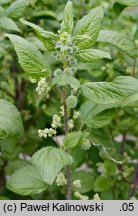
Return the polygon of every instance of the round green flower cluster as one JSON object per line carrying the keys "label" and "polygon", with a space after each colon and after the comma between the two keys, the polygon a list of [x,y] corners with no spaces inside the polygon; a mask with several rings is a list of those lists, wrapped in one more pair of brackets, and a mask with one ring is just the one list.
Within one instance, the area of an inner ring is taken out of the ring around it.
{"label": "round green flower cluster", "polygon": [[[76,66],[78,63],[77,59],[74,56],[75,53],[78,52],[79,48],[73,44],[70,36],[67,32],[63,32],[59,31],[59,40],[55,42],[55,46],[56,50],[52,55],[58,60],[62,60],[64,63],[65,59],[67,64],[67,69],[65,69],[64,73],[71,74],[76,72]],[[57,70],[54,74],[56,76],[57,74]]]}
{"label": "round green flower cluster", "polygon": [[57,176],[56,181],[57,186],[63,186],[67,184],[67,181],[64,174],[63,173],[59,173]]}
{"label": "round green flower cluster", "polygon": [[57,115],[54,115],[53,117],[51,126],[54,128],[61,127],[62,126],[61,121],[61,117]]}
{"label": "round green flower cluster", "polygon": [[47,82],[46,83],[46,78],[41,78],[39,82],[38,83],[36,90],[39,95],[43,94],[45,94],[43,93],[48,94],[51,89],[51,88]]}
{"label": "round green flower cluster", "polygon": [[78,101],[76,96],[72,95],[70,95],[67,99],[67,104],[68,108],[75,108],[77,104]]}
{"label": "round green flower cluster", "polygon": [[74,186],[79,188],[83,185],[81,185],[81,180],[79,179],[75,180],[74,179],[73,184]]}
{"label": "round green flower cluster", "polygon": [[90,198],[88,196],[84,195],[83,196],[80,192],[76,191],[74,194],[75,197],[81,200],[88,200]]}
{"label": "round green flower cluster", "polygon": [[70,119],[68,122],[68,126],[70,130],[74,128],[74,123],[73,119]]}
{"label": "round green flower cluster", "polygon": [[98,193],[97,193],[93,196],[93,200],[101,200]]}
{"label": "round green flower cluster", "polygon": [[50,137],[54,136],[52,135],[56,135],[56,133],[57,133],[55,129],[51,128],[47,129],[49,128],[45,128],[44,130],[39,129],[38,132],[39,136],[42,137],[47,138],[47,136]]}
{"label": "round green flower cluster", "polygon": [[78,111],[74,111],[73,118],[75,120],[79,118],[80,114],[80,112]]}

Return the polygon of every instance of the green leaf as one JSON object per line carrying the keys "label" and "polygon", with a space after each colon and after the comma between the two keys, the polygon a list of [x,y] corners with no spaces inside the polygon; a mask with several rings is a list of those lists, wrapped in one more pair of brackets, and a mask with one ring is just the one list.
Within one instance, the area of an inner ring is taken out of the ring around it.
{"label": "green leaf", "polygon": [[81,131],[75,131],[77,132],[72,132],[67,134],[64,139],[64,148],[68,148],[66,149],[70,148],[73,148],[81,143],[83,134]]}
{"label": "green leaf", "polygon": [[99,34],[98,39],[99,42],[105,42],[109,43],[114,46],[118,48],[132,58],[136,58],[137,56],[137,52],[135,43],[128,38],[127,39],[126,35],[124,35],[121,33],[115,32],[117,31],[105,30],[101,30]]}
{"label": "green leaf", "polygon": [[109,161],[105,161],[104,165],[104,169],[105,171],[108,176],[114,176],[117,172],[117,168],[116,164],[112,163]]}
{"label": "green leaf", "polygon": [[13,161],[10,161],[6,167],[6,171],[5,169],[7,175],[11,175],[16,171],[19,169],[21,169],[23,167],[30,165],[30,163],[28,161],[19,159],[17,159]]}
{"label": "green leaf", "polygon": [[17,145],[18,140],[16,139],[18,138],[13,138],[7,137],[9,138],[6,138],[2,140],[1,139],[0,145],[1,143],[2,153],[2,157],[3,159],[8,161],[9,160],[11,161],[16,159],[23,150],[21,146]]}
{"label": "green leaf", "polygon": [[7,137],[22,137],[24,133],[24,131],[21,117],[20,113],[14,105],[7,101],[2,99],[0,99],[0,139],[5,139]]}
{"label": "green leaf", "polygon": [[132,106],[133,107],[138,106],[138,93],[136,93],[126,98],[122,103],[122,107],[127,106]]}
{"label": "green leaf", "polygon": [[55,179],[57,175],[63,167],[64,167],[71,164],[72,162],[72,157],[64,151],[60,149],[52,147],[46,147],[41,149],[34,154],[32,158],[32,162],[37,169],[40,174],[42,178],[47,184],[52,185],[52,184]]}
{"label": "green leaf", "polygon": [[79,80],[78,80],[75,78],[71,76],[69,76],[65,74],[61,75],[60,75],[54,78],[52,82],[52,85],[60,85],[61,86],[70,85],[71,88],[75,91],[77,91],[81,86]]}
{"label": "green leaf", "polygon": [[112,108],[114,105],[114,107],[121,106],[124,100],[128,97],[138,92],[138,79],[128,76],[119,76],[116,78],[111,82],[96,82],[86,83],[82,85],[82,90],[85,96],[96,103],[101,104],[112,104]]}
{"label": "green leaf", "polygon": [[34,12],[32,14],[33,17],[40,19],[56,19],[57,17],[55,12],[51,10],[47,10],[49,9],[45,10],[46,9],[43,10],[43,9],[38,11],[34,10]]}
{"label": "green leaf", "polygon": [[99,50],[93,49],[84,49],[86,50],[81,50],[76,53],[76,58],[80,61],[86,63],[88,63],[99,60],[100,59],[106,58],[111,59],[110,53]]}
{"label": "green leaf", "polygon": [[1,16],[3,17],[0,17],[0,28],[11,31],[16,31],[20,32],[19,28],[18,27],[15,22],[11,19],[5,16]]}
{"label": "green leaf", "polygon": [[112,187],[112,183],[113,182],[109,181],[108,177],[104,176],[101,176],[97,177],[97,178],[95,182],[94,189],[95,192],[100,192],[105,191],[111,188]]}
{"label": "green leaf", "polygon": [[20,195],[25,196],[40,193],[46,190],[47,186],[44,181],[42,181],[41,177],[38,172],[36,168],[31,165],[26,166],[16,171],[10,178],[7,182],[6,187],[8,189],[15,193],[16,193]]}
{"label": "green leaf", "polygon": [[3,9],[0,5],[0,17],[1,17],[5,16],[5,12],[4,7]]}
{"label": "green leaf", "polygon": [[46,31],[40,27],[36,25],[33,23],[29,22],[26,20],[22,18],[20,19],[21,23],[22,23],[31,27],[37,34],[39,38],[44,44],[47,50],[55,50],[55,46],[54,42],[58,40],[58,36],[52,32]]}
{"label": "green leaf", "polygon": [[72,2],[70,1],[68,1],[65,7],[64,13],[63,20],[61,24],[61,29],[64,33],[64,31],[68,33],[68,34],[72,34],[72,33],[74,26],[73,13],[73,9]]}
{"label": "green leaf", "polygon": [[91,41],[91,36],[85,35],[78,35],[73,37],[72,38],[72,39],[76,46],[78,46],[80,50],[82,49],[86,49],[91,47],[92,39]]}
{"label": "green leaf", "polygon": [[46,61],[46,60],[39,50],[31,43],[19,36],[14,35],[10,34],[7,34],[7,35],[13,44],[16,52],[18,56],[19,62],[24,71],[30,76],[35,78],[46,77],[50,76],[50,69]]}
{"label": "green leaf", "polygon": [[25,10],[28,5],[30,4],[31,0],[18,0],[16,1],[12,4],[8,8],[5,13],[7,14],[5,15],[13,19],[17,19],[21,17]]}
{"label": "green leaf", "polygon": [[[81,193],[86,193],[92,190],[94,186],[94,174],[92,173],[90,173],[86,171],[78,171],[76,172],[77,171],[73,172],[71,177],[72,183],[72,190],[75,191],[79,191]],[[73,183],[74,180],[81,180],[81,187],[79,188],[74,186]]]}
{"label": "green leaf", "polygon": [[102,106],[98,104],[96,104],[91,101],[88,101],[83,104],[82,105],[80,109],[80,116],[81,122],[82,122],[90,127],[95,128],[100,128],[104,126],[109,124],[111,121],[113,115],[113,111],[112,109],[108,109],[108,106],[104,105],[105,106]]}
{"label": "green leaf", "polygon": [[3,5],[8,3],[12,1],[13,0],[0,0],[0,5]]}
{"label": "green leaf", "polygon": [[91,10],[88,15],[84,16],[77,24],[74,30],[74,34],[75,36],[78,35],[87,35],[91,37],[91,40],[90,47],[96,42],[99,32],[101,28],[101,22],[103,18],[104,14],[103,8],[102,7],[98,7],[96,8]]}
{"label": "green leaf", "polygon": [[88,137],[89,137],[89,133],[88,132],[76,131],[77,132],[72,132],[67,134],[64,139],[64,149],[71,149],[77,146],[81,146],[82,148],[82,149],[86,150],[90,147],[90,143]]}
{"label": "green leaf", "polygon": [[117,0],[117,2],[123,5],[130,6],[138,6],[138,1],[136,0],[126,0],[128,1],[124,0]]}
{"label": "green leaf", "polygon": [[103,128],[99,129],[92,129],[90,135],[90,139],[93,145],[97,146],[104,154],[107,159],[111,160],[116,163],[122,163],[122,157],[118,154],[117,153],[112,140],[111,133],[110,133],[108,128]]}
{"label": "green leaf", "polygon": [[113,5],[113,10],[116,17],[118,17],[125,8],[126,6],[123,5],[118,3],[119,2],[115,2]]}

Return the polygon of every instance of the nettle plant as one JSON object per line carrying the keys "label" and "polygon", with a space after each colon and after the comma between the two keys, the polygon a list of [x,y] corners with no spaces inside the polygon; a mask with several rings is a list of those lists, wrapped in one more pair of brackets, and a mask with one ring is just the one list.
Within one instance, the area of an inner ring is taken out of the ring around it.
{"label": "nettle plant", "polygon": [[[8,179],[6,187],[10,190],[16,193],[25,196],[35,194],[45,191],[55,182],[57,186],[66,188],[66,199],[70,201],[72,193],[72,188],[74,197],[78,199],[89,199],[81,188],[87,175],[79,178],[72,178],[72,169],[73,163],[72,150],[77,146],[85,151],[90,148],[92,144],[96,145],[103,154],[109,159],[117,163],[122,163],[122,158],[115,150],[109,130],[107,125],[111,122],[115,107],[136,106],[138,99],[138,80],[133,77],[127,76],[120,76],[116,78],[111,82],[91,82],[81,83],[75,76],[77,69],[78,62],[88,63],[105,58],[111,60],[110,53],[92,48],[96,41],[105,42],[109,43],[119,48],[131,57],[135,61],[137,53],[134,43],[120,34],[112,31],[100,31],[104,14],[103,7],[98,7],[93,9],[86,15],[74,26],[72,1],[68,1],[65,8],[60,30],[56,34],[52,32],[46,31],[34,24],[23,19],[19,19],[22,23],[31,27],[37,33],[38,37],[44,44],[47,50],[52,52],[51,58],[56,59],[59,63],[59,67],[52,71],[44,55],[31,43],[19,36],[11,34],[6,34],[13,44],[21,66],[25,72],[30,78],[32,82],[38,82],[36,89],[38,94],[48,97],[51,91],[58,95],[61,103],[61,107],[58,114],[53,115],[50,128],[38,128],[38,135],[47,142],[47,137],[53,137],[57,144],[57,147],[49,146],[38,150],[32,157],[31,164],[18,170]],[[1,99],[1,104],[8,109],[6,114],[10,116],[9,120],[4,119],[7,131],[13,135],[13,132],[19,135],[23,134],[23,130],[21,120],[18,112],[14,106]],[[79,110],[77,105],[80,93],[87,99],[85,103],[81,105]],[[61,143],[58,138],[58,129],[64,131],[63,135],[64,139]],[[11,121],[16,118],[15,126],[11,128]],[[7,133],[2,128],[3,139]],[[80,125],[78,129],[75,126],[77,121]],[[100,199],[97,195],[93,199]],[[5,114],[5,107],[3,110]]]}

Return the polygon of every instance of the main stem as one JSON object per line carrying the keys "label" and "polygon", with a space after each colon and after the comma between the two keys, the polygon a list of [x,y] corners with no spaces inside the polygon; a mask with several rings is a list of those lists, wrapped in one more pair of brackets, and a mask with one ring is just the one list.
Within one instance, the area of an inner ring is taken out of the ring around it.
{"label": "main stem", "polygon": [[[64,113],[64,127],[65,135],[69,132],[68,123],[68,118],[67,103],[67,89],[65,86],[64,91],[63,97]],[[66,200],[71,200],[71,177],[70,170],[70,166],[66,166],[66,175],[67,183],[66,196]]]}

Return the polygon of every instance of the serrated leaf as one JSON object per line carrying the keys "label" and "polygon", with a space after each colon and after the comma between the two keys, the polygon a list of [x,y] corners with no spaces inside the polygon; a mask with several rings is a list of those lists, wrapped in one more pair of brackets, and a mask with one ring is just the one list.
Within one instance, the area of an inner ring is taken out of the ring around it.
{"label": "serrated leaf", "polygon": [[[94,174],[86,171],[80,170],[82,171],[73,172],[71,176],[72,182],[72,190],[75,191],[79,191],[81,193],[86,193],[92,190],[94,186]],[[79,188],[74,186],[73,183],[74,180],[78,180],[78,178],[81,182],[81,187]]]}
{"label": "serrated leaf", "polygon": [[40,174],[42,178],[47,184],[52,185],[52,184],[55,179],[57,175],[61,170],[64,167],[71,164],[72,162],[72,157],[64,151],[60,149],[52,147],[46,147],[41,149],[34,154],[32,158],[32,162],[37,169]]}
{"label": "serrated leaf", "polygon": [[22,18],[20,19],[21,23],[22,23],[29,26],[37,33],[39,38],[44,44],[47,50],[55,50],[55,46],[54,42],[58,40],[58,36],[52,32],[46,31],[40,27],[36,25],[33,23],[29,22],[26,20]]}
{"label": "serrated leaf", "polygon": [[73,9],[72,2],[70,1],[68,1],[65,7],[64,13],[63,20],[61,24],[61,29],[64,33],[64,31],[68,33],[69,34],[71,34],[73,30],[74,26],[73,13]]}
{"label": "serrated leaf", "polygon": [[69,84],[71,88],[75,91],[77,91],[81,86],[79,80],[76,79],[76,78],[69,76],[67,79],[68,86]]}
{"label": "serrated leaf", "polygon": [[103,9],[102,7],[98,7],[96,8],[91,10],[88,15],[84,16],[77,24],[74,30],[74,35],[87,35],[91,37],[91,46],[96,42],[99,32],[101,28],[101,22],[103,18],[104,14]]}
{"label": "serrated leaf", "polygon": [[5,139],[7,137],[22,137],[24,133],[24,131],[21,117],[20,113],[15,106],[11,103],[5,100],[1,99],[0,100],[0,139]]}
{"label": "serrated leaf", "polygon": [[69,148],[73,148],[81,143],[83,134],[82,131],[75,131],[77,132],[72,132],[67,134],[64,139],[64,147],[68,149]]}
{"label": "serrated leaf", "polygon": [[138,80],[135,78],[128,76],[119,76],[116,78],[111,82],[96,82],[86,83],[82,85],[82,90],[85,96],[96,103],[101,104],[111,104],[115,107],[117,106],[121,106],[124,100],[128,97],[138,92]]}
{"label": "serrated leaf", "polygon": [[111,121],[113,114],[113,109],[109,109],[109,107],[105,105],[104,106],[102,105],[96,104],[91,101],[88,101],[83,104],[82,105],[80,109],[80,118],[82,122],[90,127],[95,128],[101,128],[106,125],[108,125]]}
{"label": "serrated leaf", "polygon": [[32,77],[38,78],[42,77],[46,77],[50,76],[50,69],[46,61],[46,60],[39,50],[31,43],[19,36],[14,35],[10,34],[7,34],[7,35],[13,44],[19,60],[19,63],[25,72]]}
{"label": "serrated leaf", "polygon": [[89,137],[89,133],[88,132],[76,131],[74,132],[69,133],[65,136],[64,141],[64,149],[71,149],[77,146],[81,146],[83,150],[84,148],[85,150],[85,143],[87,146],[87,142],[89,142],[88,137]]}
{"label": "serrated leaf", "polygon": [[97,146],[100,149],[98,150],[102,150],[106,157],[111,160],[115,162],[116,163],[122,163],[123,158],[118,154],[117,153],[114,147],[111,135],[108,129],[106,128],[102,128],[100,129],[92,129],[90,135],[90,139],[93,145]]}
{"label": "serrated leaf", "polygon": [[14,2],[7,8],[6,12],[5,10],[6,16],[7,16],[13,19],[16,19],[21,17],[25,10],[28,5],[30,4],[31,0],[18,0]]}
{"label": "serrated leaf", "polygon": [[99,34],[98,39],[99,42],[105,42],[109,43],[114,46],[118,48],[124,52],[125,53],[132,58],[136,58],[137,56],[137,52],[135,43],[128,38],[127,39],[126,35],[124,35],[121,33],[115,32],[117,31],[105,30],[101,30]]}
{"label": "serrated leaf", "polygon": [[16,31],[20,32],[19,28],[18,27],[15,22],[11,19],[5,16],[1,16],[3,17],[0,17],[0,28],[11,31]]}
{"label": "serrated leaf", "polygon": [[76,53],[76,58],[80,61],[86,63],[88,63],[99,60],[99,59],[108,58],[106,59],[111,59],[110,53],[99,50],[93,49],[84,49],[86,50],[81,50]]}
{"label": "serrated leaf", "polygon": [[65,74],[61,75],[60,75],[54,78],[52,82],[52,85],[60,85],[58,86],[70,85],[71,88],[75,90],[73,91],[77,91],[80,87],[81,86],[79,80],[76,79],[76,78],[69,76],[68,76]]}
{"label": "serrated leaf", "polygon": [[85,35],[78,35],[73,37],[72,38],[72,39],[76,46],[78,46],[80,50],[83,49],[91,48],[92,44],[91,46],[92,43],[91,36]]}
{"label": "serrated leaf", "polygon": [[40,175],[35,167],[31,165],[24,167],[16,171],[10,178],[7,182],[6,187],[8,189],[15,193],[19,194],[20,195],[25,196],[40,193],[46,190],[47,186],[43,180],[42,179]]}
{"label": "serrated leaf", "polygon": [[132,106],[133,107],[138,105],[138,93],[136,93],[126,98],[122,103],[122,107],[127,106]]}

